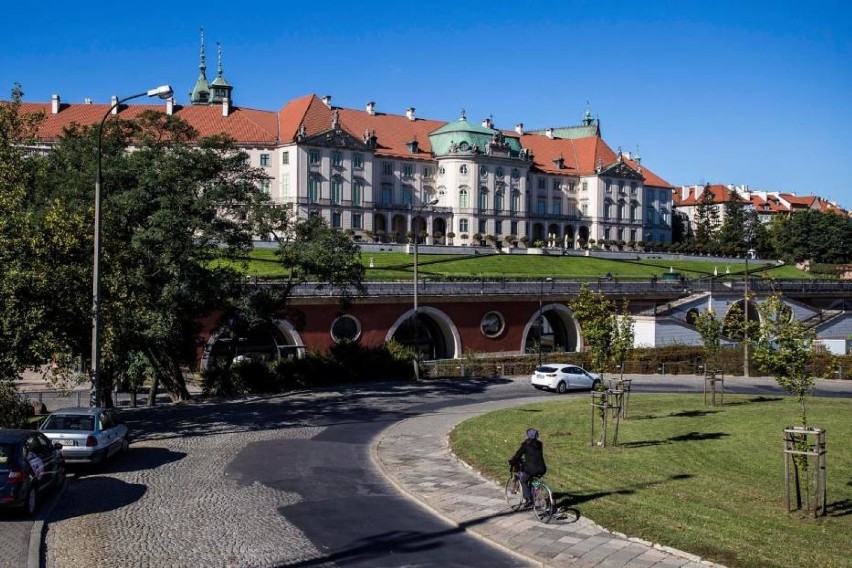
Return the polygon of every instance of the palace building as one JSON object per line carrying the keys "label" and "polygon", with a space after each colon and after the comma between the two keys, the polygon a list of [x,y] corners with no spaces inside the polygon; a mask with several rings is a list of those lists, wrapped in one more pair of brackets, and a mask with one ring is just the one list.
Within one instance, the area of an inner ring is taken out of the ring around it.
{"label": "palace building", "polygon": [[[288,101],[278,111],[243,108],[235,104],[234,87],[224,78],[221,45],[217,50],[217,77],[208,82],[203,30],[198,78],[189,94],[189,105],[179,105],[173,97],[161,105],[137,104],[114,108],[113,114],[130,121],[144,111],[155,109],[182,118],[202,135],[227,134],[247,153],[252,163],[268,173],[264,187],[276,203],[290,206],[302,216],[320,215],[333,227],[350,231],[357,242],[404,242],[417,233],[424,243],[458,246],[532,246],[536,244],[575,249],[587,241],[671,242],[672,185],[648,169],[638,156],[612,149],[602,138],[600,121],[587,108],[579,125],[526,131],[521,123],[510,129],[498,128],[489,118],[478,123],[468,120],[464,112],[454,121],[419,118],[412,106],[397,114],[385,111],[373,100],[360,109],[333,106],[330,96],[307,95]],[[94,125],[118,100],[117,96],[108,104],[62,102],[58,94],[48,103],[22,103],[23,112],[43,111],[46,117],[39,134],[42,145],[50,146],[71,124]]]}

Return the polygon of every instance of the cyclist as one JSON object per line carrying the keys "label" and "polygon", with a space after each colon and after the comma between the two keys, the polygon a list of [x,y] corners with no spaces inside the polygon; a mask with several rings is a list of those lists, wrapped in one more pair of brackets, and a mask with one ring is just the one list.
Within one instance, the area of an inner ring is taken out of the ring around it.
{"label": "cyclist", "polygon": [[514,468],[519,468],[519,478],[521,483],[524,501],[522,506],[526,508],[532,506],[531,493],[532,478],[544,476],[547,470],[543,454],[543,444],[538,438],[538,431],[534,428],[529,428],[526,432],[526,437],[514,455],[508,462]]}

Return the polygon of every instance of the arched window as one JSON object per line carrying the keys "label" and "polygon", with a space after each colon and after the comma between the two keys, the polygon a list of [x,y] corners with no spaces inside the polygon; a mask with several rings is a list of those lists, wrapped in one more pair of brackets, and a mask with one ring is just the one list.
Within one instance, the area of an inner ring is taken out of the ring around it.
{"label": "arched window", "polygon": [[465,209],[469,208],[469,193],[466,187],[462,186],[459,191],[459,209]]}
{"label": "arched window", "polygon": [[621,220],[625,218],[625,213],[626,205],[624,201],[619,201],[617,209],[617,220]]}
{"label": "arched window", "polygon": [[521,199],[520,191],[514,189],[511,194],[511,200],[510,209],[512,213],[520,211],[520,197]]}
{"label": "arched window", "polygon": [[608,200],[604,202],[604,206],[603,217],[606,218],[610,218],[612,214],[612,202]]}
{"label": "arched window", "polygon": [[487,208],[488,202],[488,189],[482,186],[479,191],[478,200],[478,208],[480,212],[485,211],[488,207]]}
{"label": "arched window", "polygon": [[504,207],[504,191],[500,190],[495,192],[495,196],[494,207],[497,212],[502,211]]}
{"label": "arched window", "polygon": [[446,188],[443,186],[439,186],[437,190],[438,206],[446,206]]}
{"label": "arched window", "polygon": [[637,216],[639,207],[639,204],[636,202],[632,202],[630,208],[630,220],[633,221],[637,220]]}

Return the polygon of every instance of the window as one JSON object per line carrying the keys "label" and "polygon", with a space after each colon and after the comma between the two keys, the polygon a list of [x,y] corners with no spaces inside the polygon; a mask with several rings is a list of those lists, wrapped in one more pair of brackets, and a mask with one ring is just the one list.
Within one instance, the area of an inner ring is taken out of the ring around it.
{"label": "window", "polygon": [[635,229],[631,229],[630,232],[630,241],[632,242],[636,242],[636,231]]}
{"label": "window", "polygon": [[352,205],[361,205],[362,202],[363,184],[361,181],[354,181],[352,185]]}
{"label": "window", "polygon": [[331,226],[334,228],[340,228],[341,226],[341,212],[339,211],[333,211],[331,217]]}
{"label": "window", "polygon": [[652,206],[648,206],[647,208],[646,206],[646,220],[645,218],[646,223],[651,224],[651,225],[656,224],[655,215],[655,211],[653,207]]}
{"label": "window", "polygon": [[487,167],[483,165],[484,166],[480,166],[479,172],[480,176],[484,178],[487,177],[488,173],[488,171]]}
{"label": "window", "polygon": [[539,177],[537,181],[538,185],[538,189],[546,189],[546,178],[542,177]]}
{"label": "window", "polygon": [[285,151],[283,152],[282,153],[282,164],[284,165],[288,165],[289,163],[289,151]]}
{"label": "window", "polygon": [[568,183],[568,189],[569,193],[574,193],[575,191],[575,185],[573,181]]}
{"label": "window", "polygon": [[270,188],[271,182],[269,179],[265,179],[260,181],[260,188],[262,192],[269,196],[270,192]]}
{"label": "window", "polygon": [[504,193],[502,190],[495,193],[495,198],[494,205],[495,211],[502,211],[504,208]]}
{"label": "window", "polygon": [[551,213],[555,215],[562,215],[562,198],[553,198],[551,205]]}
{"label": "window", "polygon": [[361,325],[358,319],[348,314],[337,317],[332,324],[330,332],[332,339],[338,343],[345,341],[355,341],[359,338],[361,331]]}
{"label": "window", "polygon": [[262,153],[264,154],[260,154],[260,166],[263,167],[269,167],[270,165],[270,154],[266,153]]}
{"label": "window", "polygon": [[630,220],[634,222],[637,218],[638,207],[639,207],[637,203],[635,203],[635,202],[631,204],[630,211]]}
{"label": "window", "polygon": [[478,207],[479,211],[484,211],[487,209],[488,195],[488,190],[485,188],[480,188],[479,194]]}
{"label": "window", "polygon": [[610,181],[606,179],[605,184],[605,190],[607,193],[611,193],[612,191],[612,185]]}
{"label": "window", "polygon": [[467,233],[469,230],[469,220],[466,218],[461,218],[459,221],[459,232],[462,233]]}
{"label": "window", "polygon": [[384,205],[390,205],[392,202],[393,188],[391,184],[383,183],[381,189],[381,203]]}
{"label": "window", "polygon": [[520,200],[521,196],[519,191],[515,190],[511,193],[511,198],[510,211],[513,213],[520,211]]}
{"label": "window", "polygon": [[308,183],[308,201],[311,203],[317,203],[319,198],[319,181],[315,178],[309,178]]}
{"label": "window", "polygon": [[581,215],[584,216],[588,216],[588,203],[582,203],[581,206]]}
{"label": "window", "polygon": [[442,166],[440,166],[439,169],[439,175],[443,176],[445,173],[445,168]]}
{"label": "window", "polygon": [[624,229],[622,228],[618,228],[617,231],[617,240],[622,241],[624,240]]}
{"label": "window", "polygon": [[588,187],[588,183],[587,181],[583,181],[581,184],[581,191],[587,191]]}
{"label": "window", "polygon": [[353,168],[359,170],[363,169],[364,165],[363,155],[359,153],[357,153],[353,155]]}
{"label": "window", "polygon": [[625,207],[626,207],[624,202],[620,202],[618,203],[617,212],[617,218],[619,221],[625,218]]}
{"label": "window", "polygon": [[319,165],[320,161],[320,154],[319,150],[313,149],[308,151],[309,165]]}
{"label": "window", "polygon": [[403,205],[408,206],[413,206],[413,188],[409,186],[404,186],[402,189],[402,193]]}
{"label": "window", "polygon": [[431,166],[424,166],[423,169],[423,176],[427,178],[431,178],[432,176],[432,170]]}
{"label": "window", "polygon": [[408,177],[412,177],[414,168],[412,164],[404,164],[403,167],[403,176]]}
{"label": "window", "polygon": [[382,171],[383,175],[392,175],[393,173],[393,166],[392,162],[383,162],[382,165]]}
{"label": "window", "polygon": [[503,332],[505,328],[505,320],[500,312],[492,311],[485,314],[482,319],[480,325],[480,329],[483,335],[490,338],[494,338],[500,336]]}
{"label": "window", "polygon": [[557,179],[554,179],[553,182],[552,187],[554,191],[559,191],[561,188],[561,180]]}
{"label": "window", "polygon": [[518,180],[520,176],[519,171],[517,168],[513,168],[511,172],[511,178],[515,180]]}
{"label": "window", "polygon": [[478,232],[482,234],[483,236],[486,234],[487,230],[487,222],[485,219],[481,219],[479,220],[478,221]]}
{"label": "window", "polygon": [[609,226],[603,229],[603,235],[605,240],[610,240],[610,235],[611,235]]}
{"label": "window", "polygon": [[282,198],[288,198],[290,193],[289,174],[284,173],[286,174],[282,174],[280,182],[281,194]]}
{"label": "window", "polygon": [[605,218],[610,218],[612,214],[612,202],[608,201],[606,201],[604,205],[603,216]]}
{"label": "window", "polygon": [[338,167],[342,166],[343,161],[343,157],[342,153],[338,151],[334,151],[332,154],[332,166]]}
{"label": "window", "polygon": [[468,173],[468,167],[466,164],[462,164],[459,168],[459,170],[460,174],[465,175],[469,174]]}
{"label": "window", "polygon": [[631,195],[636,195],[637,193],[637,183],[632,181],[630,185]]}
{"label": "window", "polygon": [[618,187],[619,189],[619,193],[622,194],[624,193],[625,189],[624,183],[623,181],[619,181]]}
{"label": "window", "polygon": [[519,234],[518,233],[518,225],[517,221],[511,221],[510,224],[510,234],[515,235]]}
{"label": "window", "polygon": [[498,167],[495,171],[495,177],[499,179],[502,179],[504,176],[504,172],[502,167]]}
{"label": "window", "polygon": [[542,196],[538,196],[536,202],[536,213],[543,215],[547,213],[547,208],[546,197]]}
{"label": "window", "polygon": [[362,229],[362,214],[358,213],[353,213],[352,216],[352,228],[355,229]]}
{"label": "window", "polygon": [[339,204],[341,200],[342,192],[342,182],[338,180],[333,180],[331,184],[331,193],[330,198],[332,204]]}
{"label": "window", "polygon": [[461,188],[459,192],[459,208],[465,209],[469,208],[469,196],[467,188]]}
{"label": "window", "polygon": [[502,222],[500,221],[496,221],[494,222],[495,228],[495,235],[500,236],[503,234],[502,227]]}

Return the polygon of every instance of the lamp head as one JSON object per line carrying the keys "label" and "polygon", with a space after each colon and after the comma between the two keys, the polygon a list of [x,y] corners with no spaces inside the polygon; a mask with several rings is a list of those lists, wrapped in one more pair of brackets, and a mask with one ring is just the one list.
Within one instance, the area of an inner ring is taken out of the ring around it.
{"label": "lamp head", "polygon": [[152,97],[156,96],[162,99],[167,99],[171,97],[174,93],[172,87],[168,85],[162,85],[158,87],[147,91],[147,96]]}
{"label": "lamp head", "polygon": [[429,206],[433,206],[437,204],[438,204],[439,200],[438,198],[433,198],[433,199],[429,201],[426,205]]}

